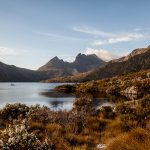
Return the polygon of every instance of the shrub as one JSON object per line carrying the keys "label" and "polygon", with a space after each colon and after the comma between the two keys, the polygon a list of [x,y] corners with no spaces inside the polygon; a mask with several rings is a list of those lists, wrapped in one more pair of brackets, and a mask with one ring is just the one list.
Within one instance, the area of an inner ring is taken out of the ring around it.
{"label": "shrub", "polygon": [[115,113],[113,112],[113,108],[109,106],[104,106],[106,107],[102,107],[101,111],[100,109],[101,114],[104,119],[114,119],[115,117]]}
{"label": "shrub", "polygon": [[17,103],[15,104],[7,104],[4,108],[0,110],[0,117],[2,120],[6,120],[11,121],[14,119],[17,119],[19,117],[24,117],[22,118],[26,117],[27,114],[29,110],[29,107],[24,104]]}
{"label": "shrub", "polygon": [[110,150],[148,150],[150,147],[150,137],[149,133],[145,130],[141,128],[137,128],[128,133],[125,133],[117,137],[109,144],[107,149]]}

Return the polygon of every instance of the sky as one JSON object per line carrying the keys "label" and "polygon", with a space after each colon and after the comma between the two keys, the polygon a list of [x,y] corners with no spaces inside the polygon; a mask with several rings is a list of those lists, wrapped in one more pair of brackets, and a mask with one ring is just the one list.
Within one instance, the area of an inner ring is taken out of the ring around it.
{"label": "sky", "polygon": [[20,67],[32,69],[37,69],[55,56],[56,56],[67,61],[73,61],[76,55],[80,53],[90,54],[94,53],[104,60],[108,61],[112,59],[126,55],[136,48],[150,46],[150,12],[149,8],[150,4],[150,0],[0,0],[0,61],[8,64],[12,64]]}

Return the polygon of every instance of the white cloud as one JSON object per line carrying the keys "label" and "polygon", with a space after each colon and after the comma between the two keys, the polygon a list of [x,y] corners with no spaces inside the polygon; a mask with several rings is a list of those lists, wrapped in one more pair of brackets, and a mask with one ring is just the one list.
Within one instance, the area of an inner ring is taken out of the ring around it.
{"label": "white cloud", "polygon": [[66,57],[62,60],[69,62],[73,62],[75,59],[75,57],[73,56],[70,56]]}
{"label": "white cloud", "polygon": [[138,40],[150,38],[150,35],[145,33],[140,33],[144,30],[140,28],[136,28],[131,32],[124,32],[126,33],[119,32],[117,33],[107,32],[93,28],[94,27],[84,26],[76,26],[72,28],[74,29],[73,30],[77,32],[81,32],[81,33],[93,35],[92,36],[93,39],[93,36],[97,39],[90,43],[95,46],[101,45],[105,45],[112,44],[123,42],[135,41]]}
{"label": "white cloud", "polygon": [[125,42],[137,40],[142,39],[147,37],[142,34],[138,33],[129,33],[127,34],[118,36],[110,38],[103,40],[97,40],[92,43],[92,45],[96,45],[95,46],[99,45],[112,44],[121,42]]}
{"label": "white cloud", "polygon": [[16,55],[17,54],[15,50],[10,48],[4,47],[0,47],[0,56],[7,56]]}
{"label": "white cloud", "polygon": [[67,40],[71,41],[69,40],[76,41],[82,41],[80,40],[84,41],[89,39],[75,37],[63,35],[61,34],[50,33],[42,32],[35,32],[40,35],[54,38],[58,40]]}
{"label": "white cloud", "polygon": [[104,37],[113,37],[114,35],[114,34],[107,32],[96,29],[91,27],[85,26],[77,26],[73,27],[73,30],[79,32],[87,34],[96,35]]}
{"label": "white cloud", "polygon": [[105,50],[101,49],[99,49],[87,48],[84,53],[84,54],[88,55],[93,54],[95,54],[100,58],[105,61],[108,61],[119,58],[120,56],[115,55]]}

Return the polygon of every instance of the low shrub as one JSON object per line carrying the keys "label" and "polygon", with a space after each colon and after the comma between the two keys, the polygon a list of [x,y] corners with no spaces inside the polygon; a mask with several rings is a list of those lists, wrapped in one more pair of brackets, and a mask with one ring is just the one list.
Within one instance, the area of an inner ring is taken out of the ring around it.
{"label": "low shrub", "polygon": [[107,149],[110,150],[148,150],[150,147],[150,136],[149,132],[141,128],[135,128],[137,129],[133,129],[131,132],[122,134],[117,137],[109,144]]}

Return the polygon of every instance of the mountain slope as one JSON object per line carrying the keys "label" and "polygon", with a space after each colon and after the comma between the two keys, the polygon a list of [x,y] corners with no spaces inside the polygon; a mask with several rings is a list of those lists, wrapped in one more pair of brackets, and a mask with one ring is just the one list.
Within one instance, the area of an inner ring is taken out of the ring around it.
{"label": "mountain slope", "polygon": [[[45,65],[41,67],[36,71],[31,70],[17,67],[13,65],[8,65],[1,62],[0,63],[0,82],[39,82],[39,81],[48,79],[56,77],[72,75],[75,73],[76,73],[89,70],[104,62],[101,60],[96,56],[89,56],[79,55],[75,62],[76,63],[71,63],[61,60],[57,57],[55,57],[52,59]],[[93,64],[94,62],[94,66],[90,66],[92,62]],[[83,59],[81,58],[86,57]],[[94,59],[96,60],[91,60]]]}
{"label": "mountain slope", "polygon": [[[105,62],[99,58],[94,54],[93,55],[89,55],[81,54],[81,53],[77,55],[75,61],[71,63],[63,61],[63,60],[58,58],[57,56],[52,59],[43,66],[38,69],[38,71],[47,71],[52,74],[54,74],[55,77],[59,77],[73,75],[79,73],[86,72],[90,70],[94,69],[101,66],[105,64],[107,62]],[[51,77],[52,79],[52,76]]]}
{"label": "mountain slope", "polygon": [[33,81],[31,82],[40,81],[46,79],[49,77],[48,74],[42,72],[30,70],[22,68],[17,67],[13,65],[8,65],[1,62],[0,63],[0,82],[28,82]]}
{"label": "mountain slope", "polygon": [[75,60],[72,64],[73,67],[77,69],[78,72],[85,72],[96,68],[101,66],[105,64],[107,62],[105,62],[99,58],[99,57],[94,54],[89,55],[81,54],[82,53],[78,54]]}
{"label": "mountain slope", "polygon": [[136,72],[138,71],[150,69],[150,46],[146,48],[140,48],[135,50],[131,52],[128,56],[120,58],[120,59],[113,60],[109,62],[104,66],[88,72],[79,74],[75,76],[72,76],[64,78],[57,78],[53,80],[51,80],[51,82],[55,81],[68,82],[81,82],[85,81],[96,80],[111,77],[121,74],[132,72]]}

